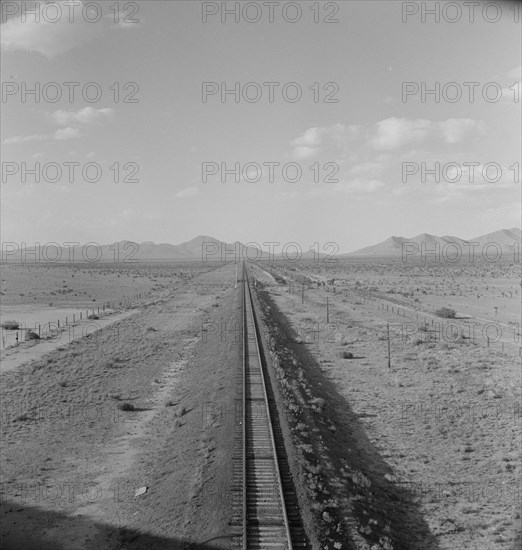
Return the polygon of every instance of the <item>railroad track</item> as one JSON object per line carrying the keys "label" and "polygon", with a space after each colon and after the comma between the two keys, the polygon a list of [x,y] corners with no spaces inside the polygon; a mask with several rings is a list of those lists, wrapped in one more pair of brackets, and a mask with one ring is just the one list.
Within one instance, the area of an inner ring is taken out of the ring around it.
{"label": "railroad track", "polygon": [[277,550],[307,549],[308,546],[301,522],[297,500],[284,449],[283,437],[279,425],[260,341],[259,329],[256,319],[248,276],[247,268],[243,265],[242,311],[243,337],[242,414],[241,424],[242,448],[242,549]]}

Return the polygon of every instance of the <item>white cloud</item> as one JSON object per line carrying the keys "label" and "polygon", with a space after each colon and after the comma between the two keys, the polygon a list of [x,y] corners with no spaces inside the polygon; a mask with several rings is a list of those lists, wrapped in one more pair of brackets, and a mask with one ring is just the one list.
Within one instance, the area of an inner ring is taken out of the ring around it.
{"label": "white cloud", "polygon": [[293,140],[291,143],[292,146],[310,146],[315,147],[319,146],[321,141],[320,137],[324,132],[327,128],[311,127],[305,131],[303,135]]}
{"label": "white cloud", "polygon": [[126,208],[120,211],[113,215],[111,217],[109,224],[114,227],[119,225],[123,223],[134,223],[138,218],[137,214],[135,210],[131,208]]}
{"label": "white cloud", "polygon": [[292,148],[291,157],[298,159],[303,159],[312,157],[325,151],[336,155],[344,153],[348,141],[355,138],[359,135],[360,127],[353,125],[346,125],[339,123],[326,127],[310,127],[301,135],[290,142]]}
{"label": "white cloud", "polygon": [[522,75],[522,66],[520,65],[517,67],[516,67],[507,73],[507,76],[513,78],[520,79]]}
{"label": "white cloud", "polygon": [[[26,136],[15,136],[5,139],[2,143],[3,145],[12,144],[17,144],[34,141],[43,141],[55,139],[56,140],[65,140],[80,137],[81,133],[79,129],[70,127],[59,129],[52,134],[34,134]],[[38,154],[43,156],[43,152]]]}
{"label": "white cloud", "polygon": [[[116,23],[111,24],[111,28],[122,30],[129,30],[138,29],[142,27],[142,20],[134,23],[129,21],[125,21],[126,14],[120,14],[120,20]],[[109,17],[113,18],[113,14]],[[135,19],[137,18],[132,18]]]}
{"label": "white cloud", "polygon": [[372,178],[378,177],[388,168],[389,155],[385,154],[381,154],[376,157],[372,157],[372,159],[367,161],[356,164],[349,169],[349,174],[352,176],[356,176],[358,177],[363,176],[367,178],[369,177]]}
{"label": "white cloud", "polygon": [[66,140],[76,138],[81,136],[81,131],[77,128],[67,127],[65,128],[56,130],[53,136],[55,140]]}
{"label": "white cloud", "polygon": [[[115,22],[115,13],[110,13],[98,19],[102,11],[101,7],[95,8],[98,3],[93,2],[91,6],[86,7],[84,1],[66,2],[62,0],[57,0],[49,2],[36,2],[29,8],[37,10],[36,14],[30,12],[28,7],[22,7],[20,11],[0,26],[0,43],[4,51],[18,51],[37,52],[49,59],[65,53],[74,48],[97,39],[103,31],[109,28],[127,30],[140,28],[143,23],[138,13],[132,14],[130,10],[118,13],[118,22]],[[25,14],[25,21],[21,18]]]}
{"label": "white cloud", "polygon": [[483,121],[465,118],[461,119],[456,119],[452,118],[442,122],[439,125],[446,143],[450,144],[459,143],[470,137],[472,135],[485,135],[485,125]]}
{"label": "white cloud", "polygon": [[196,196],[200,194],[200,192],[198,188],[194,186],[190,187],[188,187],[181,190],[177,192],[174,196],[174,198],[179,199],[188,198]]}
{"label": "white cloud", "polygon": [[116,214],[116,216],[121,219],[127,219],[132,218],[135,212],[134,209],[130,208],[128,208]]}
{"label": "white cloud", "polygon": [[26,136],[14,136],[10,138],[7,138],[1,143],[5,145],[8,144],[16,144],[28,142],[33,141],[42,141],[48,139],[49,135],[43,134],[34,134]]}
{"label": "white cloud", "polygon": [[51,117],[55,123],[62,125],[66,125],[77,122],[84,124],[90,124],[103,121],[112,117],[114,113],[114,109],[108,108],[96,109],[92,107],[88,106],[76,112],[72,111],[66,111],[62,109],[52,112]]}
{"label": "white cloud", "polygon": [[385,184],[379,180],[374,179],[368,180],[361,180],[357,179],[350,182],[347,186],[348,189],[356,191],[361,191],[369,193],[372,193],[386,186]]}
{"label": "white cloud", "polygon": [[[36,2],[37,15],[28,13],[24,22],[20,13],[10,19],[0,26],[0,43],[4,51],[20,51],[37,52],[49,59],[53,58],[87,42],[95,40],[102,30],[104,25],[87,22],[82,15],[84,7],[81,2],[75,5],[67,5],[64,1],[48,2]],[[88,8],[86,13],[90,18],[95,18],[94,8]]]}
{"label": "white cloud", "polygon": [[292,156],[297,159],[304,159],[312,157],[319,151],[319,148],[314,147],[302,146],[298,146],[294,148],[292,152]]}
{"label": "white cloud", "polygon": [[502,88],[502,100],[506,103],[512,103],[520,105],[521,100],[522,84],[519,80],[518,82],[514,82],[510,87]]}
{"label": "white cloud", "polygon": [[[292,155],[298,159],[304,159],[316,154],[322,154],[322,160],[328,159],[337,163],[339,169],[335,176],[341,182],[313,191],[314,196],[327,195],[331,197],[347,193],[355,197],[362,197],[372,193],[376,196],[385,196],[392,197],[411,192],[403,189],[396,191],[396,186],[390,183],[401,181],[401,160],[430,163],[439,162],[448,153],[444,144],[468,143],[471,137],[480,137],[485,135],[486,126],[483,121],[469,118],[452,118],[441,121],[422,119],[411,119],[391,117],[377,122],[372,126],[362,127],[339,124],[328,127],[312,127],[289,143],[293,146]],[[454,175],[450,170],[447,177],[451,179]]]}
{"label": "white cloud", "polygon": [[382,120],[377,123],[377,136],[373,138],[372,143],[374,147],[379,150],[391,150],[396,149],[406,144],[420,142],[424,140],[431,126],[431,121],[424,119],[420,119],[410,120],[402,118],[391,117],[387,119]]}

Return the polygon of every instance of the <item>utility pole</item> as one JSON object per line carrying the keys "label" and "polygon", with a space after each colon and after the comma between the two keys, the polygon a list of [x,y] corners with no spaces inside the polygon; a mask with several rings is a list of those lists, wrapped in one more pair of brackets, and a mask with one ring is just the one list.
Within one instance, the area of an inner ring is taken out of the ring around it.
{"label": "utility pole", "polygon": [[302,304],[304,304],[304,283],[302,283]]}
{"label": "utility pole", "polygon": [[235,263],[235,284],[234,288],[237,288],[238,276],[237,260]]}
{"label": "utility pole", "polygon": [[390,342],[390,338],[389,323],[387,323],[387,338],[388,356],[388,370],[391,370],[391,359]]}
{"label": "utility pole", "polygon": [[326,318],[328,324],[329,322],[329,299],[327,296],[326,301]]}

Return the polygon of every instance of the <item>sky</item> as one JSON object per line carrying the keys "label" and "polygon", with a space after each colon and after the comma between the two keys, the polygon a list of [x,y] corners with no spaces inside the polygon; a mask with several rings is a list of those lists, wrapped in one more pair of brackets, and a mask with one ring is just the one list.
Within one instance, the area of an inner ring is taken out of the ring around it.
{"label": "sky", "polygon": [[[510,2],[479,4],[472,13],[452,2],[345,1],[248,3],[191,1],[75,2],[37,2],[34,13],[25,13],[21,2],[2,3],[1,56],[2,241],[15,243],[149,241],[177,244],[205,234],[225,241],[297,243],[304,249],[336,243],[343,253],[382,241],[391,235],[409,237],[423,233],[471,238],[504,228],[520,227],[521,101],[521,4]],[[438,9],[436,14],[424,13],[422,5]]]}

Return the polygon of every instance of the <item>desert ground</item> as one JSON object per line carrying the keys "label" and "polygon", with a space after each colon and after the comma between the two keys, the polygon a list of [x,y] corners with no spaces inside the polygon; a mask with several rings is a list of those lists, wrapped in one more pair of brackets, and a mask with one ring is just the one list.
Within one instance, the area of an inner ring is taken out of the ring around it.
{"label": "desert ground", "polygon": [[[261,265],[279,282],[260,293],[275,348],[281,359],[281,378],[288,388],[287,399],[296,409],[293,425],[296,446],[309,456],[315,498],[328,513],[355,515],[363,521],[355,528],[379,548],[512,549],[520,546],[521,375],[520,362],[520,267],[514,264],[457,266],[436,264],[407,268],[400,262],[361,261],[326,264],[317,263]],[[301,402],[316,403],[321,413],[315,422],[322,437],[314,439],[309,419],[298,406]],[[442,306],[456,308],[456,320],[438,319],[433,311]],[[477,329],[472,340],[467,329],[472,322]],[[486,337],[497,326],[497,341]],[[430,323],[434,318],[442,324],[438,332]],[[390,331],[390,368],[388,364],[388,324]],[[316,280],[327,280],[326,286],[317,286]],[[451,321],[453,330],[444,330]]]}
{"label": "desert ground", "polygon": [[[404,265],[400,262],[359,259],[328,264],[323,262],[268,262],[250,265],[277,400],[290,464],[312,549],[514,550],[520,546],[521,425],[520,420],[520,265]],[[2,303],[12,318],[35,307],[42,324],[54,321],[53,312],[102,308],[97,329],[82,335],[79,319],[75,338],[66,338],[63,331],[3,349],[1,358],[12,366],[2,371],[1,547],[12,549],[237,549],[239,529],[234,520],[233,453],[237,412],[235,402],[241,358],[239,286],[235,289],[235,265],[172,262],[128,265],[7,265],[3,271]],[[439,307],[455,308],[457,316],[447,331],[436,313]]]}

